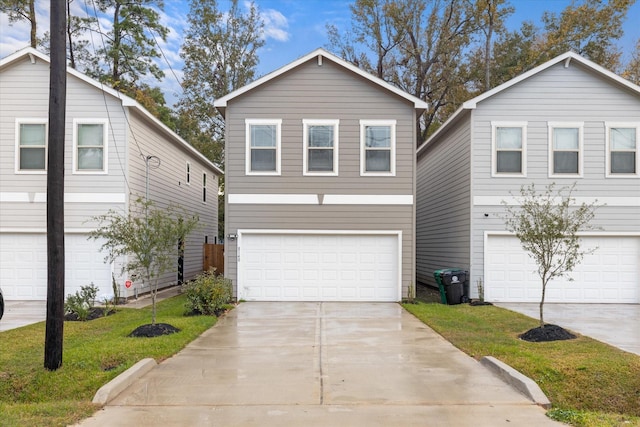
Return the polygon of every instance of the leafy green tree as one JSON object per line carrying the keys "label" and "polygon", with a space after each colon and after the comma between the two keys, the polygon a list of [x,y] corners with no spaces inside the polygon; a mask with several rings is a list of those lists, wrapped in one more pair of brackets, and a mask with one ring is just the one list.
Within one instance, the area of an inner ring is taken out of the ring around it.
{"label": "leafy green tree", "polygon": [[465,55],[479,24],[474,3],[464,0],[356,0],[351,7],[352,18],[351,31],[341,34],[335,26],[328,25],[329,47],[347,60],[411,94],[428,102],[430,106],[417,123],[418,146],[424,141],[468,95],[465,86],[468,70],[465,64]]}
{"label": "leafy green tree", "polygon": [[32,48],[36,48],[38,44],[37,33],[37,23],[35,7],[35,0],[0,0],[0,11],[8,15],[10,23],[22,21],[27,21],[30,25],[30,45]]}
{"label": "leafy green tree", "polygon": [[573,2],[562,11],[559,15],[551,12],[545,12],[542,17],[545,29],[544,41],[539,50],[546,53],[546,60],[570,50],[586,57],[604,67],[614,71],[619,70],[621,53],[615,42],[623,36],[622,24],[627,14],[628,10],[635,0],[612,0],[605,2],[601,0],[584,0],[579,2]]}
{"label": "leafy green tree", "polygon": [[178,255],[178,241],[184,241],[191,232],[195,230],[198,224],[198,218],[190,216],[182,209],[172,205],[165,208],[156,207],[153,202],[137,199],[127,214],[114,210],[109,210],[106,214],[91,218],[99,224],[97,228],[90,233],[90,238],[103,240],[102,249],[109,254],[106,260],[112,262],[122,257],[126,260],[123,265],[123,272],[135,273],[143,278],[144,283],[150,286],[152,302],[152,324],[156,323],[156,299],[158,288],[158,279],[167,271],[171,270],[175,266]]}
{"label": "leafy green tree", "polygon": [[111,25],[111,30],[105,33],[99,28],[94,29],[100,32],[104,45],[96,50],[89,74],[93,77],[129,95],[139,86],[141,78],[149,74],[158,79],[162,78],[164,74],[154,60],[160,57],[155,40],[156,36],[165,41],[169,30],[161,24],[159,10],[163,8],[163,0],[96,0],[96,4],[100,12],[110,17]]}
{"label": "leafy green tree", "polygon": [[238,0],[231,0],[228,12],[219,11],[217,0],[191,0],[188,18],[189,25],[185,31],[181,54],[184,61],[184,78],[182,82],[183,93],[177,105],[178,124],[177,128],[180,135],[213,162],[223,166],[224,160],[224,121],[213,105],[213,101],[253,81],[259,59],[256,51],[264,45],[263,32],[263,22],[254,3],[249,3],[245,13],[241,9]]}
{"label": "leafy green tree", "polygon": [[521,188],[517,206],[510,206],[504,201],[502,202],[506,209],[505,221],[507,230],[515,234],[524,250],[530,255],[537,264],[542,286],[541,300],[539,305],[540,327],[544,327],[543,307],[548,283],[555,278],[564,277],[573,280],[568,274],[582,261],[584,255],[591,253],[596,249],[581,250],[579,232],[594,229],[590,224],[596,207],[595,203],[576,205],[575,199],[572,195],[576,185],[561,188],[556,193],[554,184],[550,184],[542,194],[536,191],[534,184]]}

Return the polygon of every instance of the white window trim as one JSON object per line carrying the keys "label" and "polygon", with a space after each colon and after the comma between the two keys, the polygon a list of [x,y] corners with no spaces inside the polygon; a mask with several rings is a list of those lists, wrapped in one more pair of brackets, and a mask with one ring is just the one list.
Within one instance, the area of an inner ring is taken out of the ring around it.
{"label": "white window trim", "polygon": [[[640,178],[640,122],[605,122],[606,159],[605,177],[617,179],[620,178]],[[636,159],[635,157],[636,173],[611,173],[611,162],[610,139],[610,132],[611,128],[635,128],[636,132]]]}
{"label": "white window trim", "polygon": [[[303,119],[303,176],[338,176],[339,166],[338,168],[339,132],[339,119]],[[333,126],[334,130],[333,159],[333,171],[308,171],[308,155],[309,145],[308,130],[309,126]]]}
{"label": "white window trim", "polygon": [[[277,176],[281,175],[281,135],[282,119],[245,119],[245,138],[246,142],[245,163],[245,175],[266,175]],[[250,129],[251,125],[276,125],[276,171],[251,171],[251,134]]]}
{"label": "white window trim", "polygon": [[[491,122],[492,129],[491,138],[492,165],[491,176],[500,178],[523,177],[527,177],[527,128],[528,122],[516,121],[512,122],[504,121],[498,121],[494,122]],[[521,162],[521,173],[503,173],[497,171],[497,155],[496,130],[500,127],[504,127],[521,128],[522,135]]]}
{"label": "white window trim", "polygon": [[[73,140],[72,173],[75,175],[104,175],[108,174],[108,120],[100,118],[100,119],[83,118],[81,119],[73,119]],[[78,150],[78,124],[99,124],[103,125],[103,170],[78,170],[78,160],[77,156]]]}
{"label": "white window trim", "polygon": [[188,161],[186,161],[185,170],[185,181],[186,185],[190,186],[191,184],[191,163]]}
{"label": "white window trim", "polygon": [[[360,120],[360,176],[396,176],[396,120]],[[391,129],[390,165],[390,172],[366,172],[366,151],[365,146],[366,140],[365,127],[369,126],[389,126]]]}
{"label": "white window trim", "polygon": [[[15,124],[15,160],[14,171],[16,174],[35,175],[44,175],[47,173],[48,143],[48,119],[42,118],[17,118]],[[31,170],[27,169],[23,170],[20,169],[20,124],[45,124],[45,170]]]}
{"label": "white window trim", "polygon": [[[584,173],[583,163],[584,157],[584,146],[583,142],[584,136],[584,122],[548,122],[548,176],[551,178],[582,178]],[[579,133],[578,134],[579,141],[578,150],[578,174],[566,174],[554,173],[554,168],[553,155],[554,151],[553,146],[553,130],[556,128],[577,128]]]}

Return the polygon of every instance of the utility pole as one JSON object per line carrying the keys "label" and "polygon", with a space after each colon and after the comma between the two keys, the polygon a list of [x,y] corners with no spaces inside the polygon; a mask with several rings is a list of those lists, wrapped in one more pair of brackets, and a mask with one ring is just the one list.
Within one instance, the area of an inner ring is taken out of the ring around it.
{"label": "utility pole", "polygon": [[66,41],[65,36],[66,18],[65,2],[58,0],[50,0],[50,79],[48,136],[47,199],[47,308],[44,365],[47,370],[56,370],[62,366],[64,313],[65,268],[64,215],[64,172],[66,85]]}

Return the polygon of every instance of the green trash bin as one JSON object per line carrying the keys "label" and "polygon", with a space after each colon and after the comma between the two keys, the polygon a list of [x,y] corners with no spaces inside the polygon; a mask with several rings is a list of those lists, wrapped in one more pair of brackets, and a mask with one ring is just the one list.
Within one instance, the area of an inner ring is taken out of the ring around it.
{"label": "green trash bin", "polygon": [[434,277],[438,285],[442,304],[454,305],[468,301],[469,297],[468,280],[468,271],[458,268],[446,268],[437,270],[434,273]]}

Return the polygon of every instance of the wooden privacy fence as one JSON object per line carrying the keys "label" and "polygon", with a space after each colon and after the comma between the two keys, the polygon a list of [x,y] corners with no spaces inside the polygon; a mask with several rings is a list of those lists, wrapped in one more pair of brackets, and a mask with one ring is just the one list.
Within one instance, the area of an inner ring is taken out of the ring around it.
{"label": "wooden privacy fence", "polygon": [[208,271],[211,267],[215,268],[217,274],[224,274],[224,245],[220,244],[204,244],[204,257],[203,270]]}

